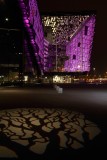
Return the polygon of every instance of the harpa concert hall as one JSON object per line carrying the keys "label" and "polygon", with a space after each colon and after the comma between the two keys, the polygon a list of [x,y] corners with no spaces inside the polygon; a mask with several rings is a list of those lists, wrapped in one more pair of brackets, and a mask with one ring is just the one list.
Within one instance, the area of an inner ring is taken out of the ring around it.
{"label": "harpa concert hall", "polygon": [[44,13],[40,13],[38,8],[38,4],[36,0],[17,0],[19,1],[19,5],[22,13],[23,23],[25,28],[24,33],[24,50],[26,58],[25,70],[28,72],[36,73],[40,75],[53,75],[55,79],[56,74],[57,75],[71,75],[75,73],[86,73],[90,71],[90,61],[93,43],[94,34],[95,26],[96,15],[94,11],[74,13]]}

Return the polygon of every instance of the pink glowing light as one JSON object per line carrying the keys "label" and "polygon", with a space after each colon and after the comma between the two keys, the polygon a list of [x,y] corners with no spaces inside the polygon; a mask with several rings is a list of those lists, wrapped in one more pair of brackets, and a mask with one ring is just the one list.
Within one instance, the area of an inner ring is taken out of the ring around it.
{"label": "pink glowing light", "polygon": [[75,34],[71,39],[69,43],[67,44],[66,49],[66,55],[70,58],[65,62],[64,69],[65,67],[65,71],[70,72],[81,72],[90,71],[90,59],[92,47],[93,38],[94,34],[95,20],[95,16],[91,16],[84,22],[86,23],[83,23],[81,27]]}

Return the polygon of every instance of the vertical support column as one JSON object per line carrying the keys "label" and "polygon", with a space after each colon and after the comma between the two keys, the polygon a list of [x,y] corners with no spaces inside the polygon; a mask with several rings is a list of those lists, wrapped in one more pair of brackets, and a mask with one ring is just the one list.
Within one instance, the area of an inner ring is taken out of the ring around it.
{"label": "vertical support column", "polygon": [[56,44],[56,72],[57,70],[57,59],[58,61],[57,56],[57,41]]}

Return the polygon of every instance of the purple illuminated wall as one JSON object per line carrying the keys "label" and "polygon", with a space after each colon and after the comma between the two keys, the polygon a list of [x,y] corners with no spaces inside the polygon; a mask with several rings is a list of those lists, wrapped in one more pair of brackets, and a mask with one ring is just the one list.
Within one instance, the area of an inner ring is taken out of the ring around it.
{"label": "purple illuminated wall", "polygon": [[81,28],[79,28],[79,29],[71,39],[69,43],[67,44],[66,49],[66,54],[69,58],[69,59],[65,61],[64,70],[68,72],[81,72],[90,71],[90,59],[92,47],[93,38],[94,34],[95,22],[95,16],[91,16],[89,17],[88,17],[86,21],[82,24]]}
{"label": "purple illuminated wall", "polygon": [[[30,68],[33,67],[35,68],[35,65],[38,65],[38,67],[42,75],[44,68],[44,37],[42,25],[41,20],[39,13],[39,12],[36,0],[18,0],[20,5],[21,10],[22,12],[24,25],[26,32],[28,35],[25,34],[25,41],[27,42],[25,43],[24,43],[26,54],[28,62],[27,64],[28,64]],[[28,49],[26,45],[26,44],[28,45]],[[29,40],[29,44],[28,42]],[[32,66],[31,64],[32,62]],[[31,70],[33,70],[32,68]],[[36,63],[37,61],[37,64]]]}
{"label": "purple illuminated wall", "polygon": [[38,54],[39,54],[42,64],[43,66],[44,59],[43,61],[44,49],[44,35],[43,31],[42,24],[38,8],[36,0],[29,0],[29,4],[28,6],[30,14],[29,15],[29,20],[34,32],[33,34],[35,35],[34,37],[34,41],[35,41],[39,48]]}
{"label": "purple illuminated wall", "polygon": [[[18,0],[22,11],[24,25],[26,30],[25,37],[24,45],[27,59],[28,63],[27,62],[26,68],[30,68],[31,71],[35,70],[35,66],[37,65],[42,75],[44,71],[48,72],[51,69],[53,72],[56,67],[55,64],[57,64],[57,68],[56,71],[60,71],[69,72],[81,72],[90,71],[90,59],[92,47],[93,38],[94,34],[95,22],[95,16],[86,16],[84,20],[79,23],[79,30],[78,27],[75,33],[71,38],[70,36],[70,42],[66,41],[63,43],[65,43],[66,51],[62,52],[64,54],[60,55],[60,52],[62,51],[58,51],[60,48],[58,45],[57,47],[57,55],[55,49],[55,56],[52,52],[52,57],[49,51],[49,49],[50,43],[44,37],[43,29],[41,19],[38,8],[37,1],[35,0]],[[52,59],[53,57],[53,61],[51,63],[50,59]],[[52,69],[52,65],[54,65],[53,70]],[[64,46],[62,44],[58,44],[60,45]],[[74,19],[76,18],[75,16]],[[69,36],[68,34],[67,37]],[[56,59],[57,56],[57,61]]]}
{"label": "purple illuminated wall", "polygon": [[49,61],[48,63],[49,51],[49,40],[48,42],[45,38],[44,40],[44,70],[46,73],[49,69],[49,64],[48,66]]}
{"label": "purple illuminated wall", "polygon": [[34,72],[34,70],[31,58],[28,46],[27,40],[25,38],[24,40],[24,53],[26,53],[26,57],[25,66],[25,72]]}

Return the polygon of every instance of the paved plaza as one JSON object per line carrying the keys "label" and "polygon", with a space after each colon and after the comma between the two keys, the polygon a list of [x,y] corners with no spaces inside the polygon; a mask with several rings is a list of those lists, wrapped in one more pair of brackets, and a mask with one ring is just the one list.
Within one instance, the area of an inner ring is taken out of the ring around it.
{"label": "paved plaza", "polygon": [[0,108],[1,106],[0,115],[0,158],[7,159],[19,159],[30,158],[39,160],[40,159],[50,159],[54,160],[58,159],[62,160],[69,159],[74,159],[78,160],[80,156],[83,160],[94,157],[99,157],[103,159],[104,156],[106,156],[107,134],[106,128],[107,103],[107,94],[106,89],[97,88],[92,89],[84,87],[82,88],[63,88],[63,93],[58,93],[54,87],[23,88],[6,87],[2,87],[0,90]]}

